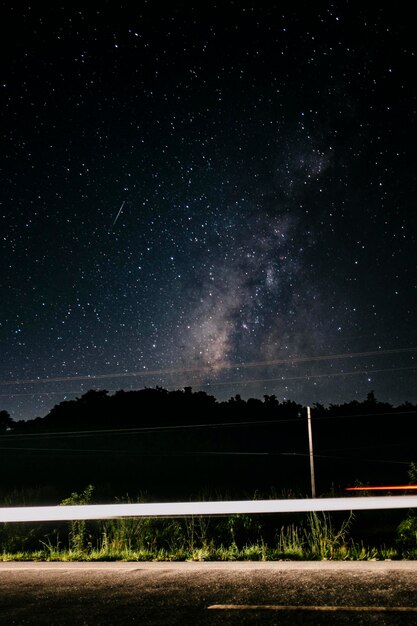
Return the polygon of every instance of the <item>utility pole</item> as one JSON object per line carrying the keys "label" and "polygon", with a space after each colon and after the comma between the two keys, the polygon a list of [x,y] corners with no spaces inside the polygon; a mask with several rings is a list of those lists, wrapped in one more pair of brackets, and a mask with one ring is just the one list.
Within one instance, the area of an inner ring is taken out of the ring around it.
{"label": "utility pole", "polygon": [[307,416],[308,428],[309,448],[310,468],[311,482],[311,486],[312,498],[316,498],[315,479],[314,465],[313,446],[312,434],[311,415],[311,411],[309,406],[307,406]]}

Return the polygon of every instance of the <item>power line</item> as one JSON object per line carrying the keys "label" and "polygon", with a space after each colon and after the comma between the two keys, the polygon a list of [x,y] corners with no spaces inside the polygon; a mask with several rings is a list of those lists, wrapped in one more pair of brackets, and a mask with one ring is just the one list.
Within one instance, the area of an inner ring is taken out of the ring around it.
{"label": "power line", "polygon": [[[378,369],[372,369],[347,372],[332,372],[321,374],[307,374],[302,376],[280,377],[258,379],[240,380],[200,383],[198,387],[210,387],[234,385],[242,385],[269,382],[280,382],[284,384],[288,381],[302,380],[306,380],[318,378],[325,378],[340,377],[358,375],[369,375],[384,372],[389,372],[409,370],[416,370],[417,366],[408,366],[406,367],[402,367]],[[186,383],[182,383],[181,386],[186,386]]]}
{"label": "power line", "polygon": [[[270,382],[277,382],[286,383],[287,381],[302,380],[307,380],[319,378],[327,378],[360,375],[368,375],[385,372],[417,370],[417,366],[411,366],[353,371],[349,372],[332,372],[321,374],[308,374],[301,376],[285,377],[283,376],[279,377],[256,379],[225,381],[198,383],[198,387],[210,387],[252,384]],[[79,390],[63,391],[26,392],[24,393],[0,393],[0,397],[23,397],[27,396],[31,397],[45,395],[45,396],[56,395],[76,395],[84,390]],[[185,381],[175,386],[178,388],[189,386],[192,381]],[[116,392],[120,390],[119,388],[111,388],[106,390]],[[135,389],[127,391],[139,391],[139,389]]]}
{"label": "power line", "polygon": [[[295,417],[291,418],[270,420],[255,420],[224,422],[203,423],[197,424],[185,424],[153,426],[148,426],[129,428],[68,431],[59,431],[19,433],[9,432],[0,435],[0,439],[29,438],[74,438],[93,437],[99,435],[105,435],[109,434],[113,435],[136,434],[158,432],[166,432],[178,430],[185,430],[219,428],[230,428],[241,426],[278,425],[287,423],[306,422],[306,417]],[[409,416],[417,414],[417,410],[399,411],[375,413],[365,413],[349,415],[333,416],[335,415],[314,417],[314,422],[327,420],[331,420],[335,421],[345,419],[391,416],[407,415]]]}
{"label": "power line", "polygon": [[141,377],[167,375],[182,373],[207,373],[211,374],[216,373],[221,370],[248,368],[267,367],[279,365],[346,359],[359,358],[417,352],[417,347],[410,347],[406,348],[401,348],[351,353],[345,353],[326,355],[302,357],[290,357],[283,359],[279,359],[264,361],[236,363],[232,364],[226,363],[218,364],[214,367],[210,366],[151,370],[147,370],[131,372],[120,372],[104,374],[78,375],[73,376],[29,379],[21,379],[0,381],[0,385],[15,385],[42,384],[54,382],[62,382],[84,380],[96,380],[135,377]]}
{"label": "power line", "polygon": [[316,455],[315,453],[315,458],[320,458],[338,460],[342,460],[355,461],[355,463],[369,462],[389,464],[396,464],[405,465],[409,466],[413,461],[401,461],[381,459],[366,459],[355,457],[344,457],[321,455]]}
{"label": "power line", "polygon": [[44,438],[51,437],[73,437],[95,436],[98,434],[129,434],[180,430],[185,429],[194,429],[217,428],[249,425],[270,424],[274,424],[283,422],[302,421],[302,418],[291,418],[283,420],[261,420],[257,421],[221,422],[214,423],[190,424],[163,426],[151,426],[130,428],[112,429],[88,430],[71,431],[38,433],[15,433],[11,432],[6,434],[0,435],[0,439],[30,437],[40,437]]}
{"label": "power line", "polygon": [[[126,450],[67,448],[58,448],[6,447],[2,446],[0,450],[7,451],[40,453],[45,452],[49,455],[53,453],[106,454],[112,456],[131,456],[143,458],[165,458],[207,456],[221,456],[236,457],[240,456],[263,457],[281,457],[286,456],[307,458],[310,454],[298,452],[231,451],[216,451],[180,452],[176,451],[151,453],[139,451]],[[362,458],[346,456],[315,454],[315,459],[328,459],[340,461],[354,461],[357,463],[376,463],[402,465],[409,466],[413,461],[403,461],[387,459]]]}

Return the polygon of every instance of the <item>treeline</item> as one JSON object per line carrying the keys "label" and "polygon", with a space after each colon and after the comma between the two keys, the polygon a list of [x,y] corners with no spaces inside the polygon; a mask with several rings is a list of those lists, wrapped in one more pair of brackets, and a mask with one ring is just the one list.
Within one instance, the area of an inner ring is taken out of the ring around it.
{"label": "treeline", "polygon": [[10,418],[2,419],[3,431],[6,427],[14,432],[38,432],[70,430],[85,430],[109,428],[121,428],[153,426],[192,425],[199,422],[210,423],[229,421],[255,420],[269,418],[300,417],[303,409],[302,405],[289,401],[279,402],[275,396],[264,396],[264,401],[252,397],[246,401],[237,395],[226,402],[218,402],[215,397],[202,391],[193,392],[191,387],[186,387],[182,390],[169,391],[161,387],[130,391],[121,390],[111,395],[105,390],[91,390],[74,400],[64,401],[54,406],[46,416],[24,421],[15,421]]}
{"label": "treeline", "polygon": [[[182,390],[169,391],[161,387],[130,391],[119,390],[111,396],[107,390],[90,390],[75,400],[66,400],[54,406],[46,416],[24,421],[14,421],[6,411],[0,411],[0,430],[19,433],[117,428],[167,426],[180,425],[211,424],[229,422],[272,420],[302,418],[306,413],[306,408],[302,405],[290,400],[279,401],[275,395],[264,395],[262,400],[253,397],[245,401],[238,394],[227,401],[218,402],[214,396],[202,391],[193,392],[191,387],[186,387]],[[417,406],[407,402],[396,407],[377,400],[372,390],[364,401],[353,401],[341,404],[331,404],[327,407],[317,403],[310,408],[313,418],[339,417],[343,418],[372,415],[391,415],[417,412]]]}
{"label": "treeline", "polygon": [[[254,494],[288,491],[309,494],[310,476],[306,407],[292,401],[279,401],[275,395],[265,395],[262,400],[254,398],[244,400],[238,395],[223,402],[202,391],[193,391],[191,387],[173,391],[157,387],[131,391],[119,391],[111,395],[105,390],[91,390],[76,399],[58,403],[46,416],[24,421],[15,421],[5,412],[1,412],[0,492],[12,484],[21,486],[52,485],[64,490],[81,488],[90,482],[112,493],[138,493],[144,491],[159,498],[187,498],[198,491],[230,493],[231,498]],[[317,488],[319,493],[327,493],[356,483],[391,484],[406,482],[409,464],[417,459],[417,406],[407,403],[396,407],[379,401],[371,391],[363,401],[312,407],[313,438]]]}

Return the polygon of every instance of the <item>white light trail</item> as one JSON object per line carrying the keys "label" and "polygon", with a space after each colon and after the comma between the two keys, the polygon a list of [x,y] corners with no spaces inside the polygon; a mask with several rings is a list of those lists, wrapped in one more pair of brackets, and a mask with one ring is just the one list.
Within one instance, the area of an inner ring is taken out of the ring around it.
{"label": "white light trail", "polygon": [[167,517],[225,515],[244,513],[291,513],[325,511],[342,511],[417,508],[417,496],[385,496],[383,497],[356,497],[270,500],[226,501],[182,502],[122,504],[62,506],[12,507],[0,508],[0,522],[24,522],[65,521],[95,519],[111,519],[127,517]]}

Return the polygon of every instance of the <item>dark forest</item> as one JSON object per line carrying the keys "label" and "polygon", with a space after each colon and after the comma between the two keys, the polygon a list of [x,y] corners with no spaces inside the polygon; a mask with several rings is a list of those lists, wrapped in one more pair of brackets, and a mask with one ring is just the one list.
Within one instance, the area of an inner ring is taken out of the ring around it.
{"label": "dark forest", "polygon": [[[147,493],[156,498],[188,498],[200,493],[226,493],[233,497],[293,493],[309,495],[310,477],[306,408],[293,401],[279,401],[275,395],[265,395],[262,400],[254,398],[244,400],[238,395],[219,403],[214,396],[187,388],[171,391],[158,387],[131,391],[119,391],[111,395],[105,390],[91,390],[76,399],[59,403],[45,416],[26,421],[14,421],[5,410],[0,413],[2,491],[15,487],[49,486],[61,493],[93,483],[104,496],[125,493]],[[410,463],[416,461],[417,407],[407,402],[397,407],[377,400],[371,390],[365,399],[326,407],[316,404],[311,408],[316,479],[318,495],[339,494],[348,486],[357,484],[368,485],[405,484]]]}

